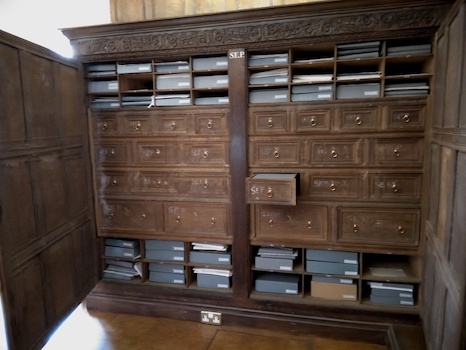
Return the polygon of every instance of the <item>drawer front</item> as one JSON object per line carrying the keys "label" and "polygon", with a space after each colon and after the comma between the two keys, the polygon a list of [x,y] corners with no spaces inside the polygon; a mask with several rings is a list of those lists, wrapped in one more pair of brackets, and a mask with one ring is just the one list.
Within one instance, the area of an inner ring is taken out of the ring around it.
{"label": "drawer front", "polygon": [[363,159],[363,144],[361,140],[356,140],[352,141],[348,141],[342,142],[338,141],[326,142],[315,142],[311,143],[311,164],[332,165],[356,165],[362,163]]}
{"label": "drawer front", "polygon": [[311,198],[323,197],[327,199],[334,198],[345,198],[356,199],[364,196],[364,180],[361,175],[356,173],[344,174],[334,174],[328,173],[324,174],[316,173],[318,174],[310,173],[308,177],[309,181],[307,196]]}
{"label": "drawer front", "polygon": [[397,139],[396,140],[386,139],[374,140],[375,144],[371,149],[374,151],[374,163],[380,165],[396,165],[405,164],[411,166],[415,164],[421,167],[423,159],[423,144],[422,139],[414,139]]}
{"label": "drawer front", "polygon": [[349,131],[368,130],[377,130],[379,125],[378,118],[378,107],[365,107],[361,108],[342,108],[338,109],[337,115],[337,119],[341,130]]}
{"label": "drawer front", "polygon": [[296,205],[296,179],[289,181],[281,181],[261,179],[256,179],[252,178],[246,178],[246,199],[248,203],[278,204],[283,205]]}
{"label": "drawer front", "polygon": [[228,156],[227,147],[226,143],[222,142],[212,142],[208,143],[188,143],[184,144],[184,163],[194,165],[221,165],[223,166],[228,164]]}
{"label": "drawer front", "polygon": [[136,161],[140,163],[160,164],[176,164],[178,161],[178,153],[174,144],[170,143],[163,142],[153,143],[144,143],[136,143],[136,148],[135,153],[136,157]]}
{"label": "drawer front", "polygon": [[128,156],[127,145],[122,143],[115,143],[109,144],[99,144],[95,146],[96,152],[96,162],[99,164],[124,163],[129,161]]}
{"label": "drawer front", "polygon": [[208,236],[213,236],[215,237],[228,235],[228,216],[227,205],[220,203],[211,204],[199,203],[190,203],[175,202],[171,203],[164,203],[164,212],[165,232],[172,234],[182,234]]}
{"label": "drawer front", "polygon": [[287,111],[256,111],[252,113],[252,117],[253,127],[254,133],[275,133],[279,132],[283,133],[288,131],[288,124]]}
{"label": "drawer front", "polygon": [[404,200],[419,201],[421,197],[422,181],[422,174],[416,174],[410,173],[408,174],[372,174],[370,180],[370,196],[372,199],[393,200],[393,201]]}
{"label": "drawer front", "polygon": [[385,107],[384,113],[384,117],[386,120],[386,128],[389,129],[398,130],[402,129],[405,130],[423,130],[425,122],[424,121],[424,105],[409,105],[407,106],[389,106]]}
{"label": "drawer front", "polygon": [[157,121],[157,129],[158,133],[163,134],[175,135],[178,134],[186,134],[188,129],[188,119],[187,115],[161,115],[156,117]]}
{"label": "drawer front", "polygon": [[102,229],[107,229],[116,230],[120,229],[125,230],[133,230],[137,231],[141,230],[146,231],[155,231],[158,226],[157,221],[157,217],[153,203],[149,201],[101,201],[101,223]]}
{"label": "drawer front", "polygon": [[127,172],[121,171],[105,171],[97,173],[98,188],[99,192],[105,192],[109,193],[116,192],[124,192],[128,191],[131,187],[131,176]]}
{"label": "drawer front", "polygon": [[320,109],[318,110],[305,110],[296,112],[296,131],[299,132],[329,131],[331,123],[331,110]]}
{"label": "drawer front", "polygon": [[194,175],[190,176],[174,176],[174,186],[177,193],[181,195],[214,197],[219,198],[224,198],[228,196],[229,192],[229,181],[228,177],[207,175],[205,176]]}
{"label": "drawer front", "polygon": [[224,135],[228,134],[227,115],[226,113],[210,114],[194,114],[195,130],[195,134],[206,135]]}
{"label": "drawer front", "polygon": [[118,133],[118,128],[117,119],[114,117],[105,117],[99,118],[95,117],[94,120],[94,135],[104,136],[109,135],[114,135]]}
{"label": "drawer front", "polygon": [[149,118],[139,117],[126,117],[125,120],[125,133],[128,135],[145,135],[152,134],[152,129],[151,122]]}
{"label": "drawer front", "polygon": [[328,208],[324,206],[311,205],[306,203],[301,203],[297,206],[288,206],[256,205],[253,206],[254,216],[255,236],[251,238],[266,239],[272,239],[288,241],[294,239],[302,241],[323,241],[327,240],[328,224]]}
{"label": "drawer front", "polygon": [[338,241],[342,243],[361,243],[367,245],[388,245],[417,246],[419,241],[419,224],[420,212],[416,209],[386,209],[368,208],[364,209],[344,208],[339,208],[339,218]]}
{"label": "drawer front", "polygon": [[257,141],[252,143],[251,152],[251,159],[254,165],[273,165],[277,166],[282,165],[299,165],[300,161],[300,152],[301,146],[299,141],[285,142],[259,142]]}
{"label": "drawer front", "polygon": [[173,185],[172,176],[167,173],[161,172],[141,171],[137,171],[134,175],[134,185],[133,192],[159,193],[174,193]]}

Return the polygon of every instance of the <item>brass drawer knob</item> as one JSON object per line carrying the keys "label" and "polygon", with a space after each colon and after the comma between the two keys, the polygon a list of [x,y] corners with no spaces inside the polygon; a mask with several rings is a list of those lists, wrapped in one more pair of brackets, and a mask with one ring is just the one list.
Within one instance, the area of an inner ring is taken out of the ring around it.
{"label": "brass drawer knob", "polygon": [[271,187],[268,187],[267,193],[267,197],[270,198],[272,198],[274,195],[273,191]]}
{"label": "brass drawer knob", "polygon": [[114,213],[109,213],[108,215],[108,219],[112,220],[114,217]]}
{"label": "brass drawer knob", "polygon": [[308,221],[307,222],[307,227],[308,229],[312,229],[312,221],[310,220]]}
{"label": "brass drawer knob", "polygon": [[211,218],[210,222],[212,226],[213,225],[216,223],[216,219],[215,218]]}
{"label": "brass drawer knob", "polygon": [[394,182],[392,185],[392,189],[393,193],[397,193],[398,192],[398,188]]}
{"label": "brass drawer knob", "polygon": [[332,181],[331,185],[330,183],[330,188],[332,192],[336,191],[336,186],[334,182]]}
{"label": "brass drawer knob", "polygon": [[353,231],[354,233],[358,233],[359,229],[358,225],[357,224],[353,224]]}
{"label": "brass drawer knob", "polygon": [[362,120],[360,116],[358,116],[360,115],[356,116],[355,121],[356,125],[360,125],[362,124]]}
{"label": "brass drawer knob", "polygon": [[160,187],[162,182],[160,178],[156,180],[156,187]]}
{"label": "brass drawer knob", "polygon": [[403,226],[399,226],[398,229],[399,234],[403,235],[405,232],[405,230],[401,227]]}
{"label": "brass drawer knob", "polygon": [[176,128],[176,122],[174,121],[172,121],[170,125],[170,129],[173,130],[177,129]]}
{"label": "brass drawer knob", "polygon": [[114,186],[117,185],[117,180],[115,177],[112,182],[112,183]]}
{"label": "brass drawer knob", "polygon": [[400,157],[400,152],[398,148],[395,148],[393,151],[395,156],[398,157]]}
{"label": "brass drawer knob", "polygon": [[141,127],[141,123],[139,121],[137,122],[136,122],[134,127],[136,131],[139,131]]}
{"label": "brass drawer knob", "polygon": [[279,151],[277,150],[274,151],[274,156],[275,158],[279,158],[280,156]]}
{"label": "brass drawer knob", "polygon": [[212,129],[213,125],[213,123],[211,119],[209,119],[207,123],[207,127],[208,129]]}
{"label": "brass drawer knob", "polygon": [[269,226],[274,227],[275,225],[275,223],[271,218],[268,223],[269,223]]}
{"label": "brass drawer knob", "polygon": [[181,220],[181,216],[178,215],[178,217],[177,215],[175,219],[176,221],[178,224]]}
{"label": "brass drawer knob", "polygon": [[311,117],[310,125],[313,127],[315,127],[317,125],[316,120],[314,116]]}
{"label": "brass drawer knob", "polygon": [[161,154],[161,153],[160,149],[156,149],[155,153],[157,156]]}
{"label": "brass drawer knob", "polygon": [[206,149],[203,153],[203,158],[206,159],[209,157],[209,154],[207,150]]}
{"label": "brass drawer knob", "polygon": [[145,219],[146,218],[146,214],[144,213],[142,214],[141,215],[141,219]]}
{"label": "brass drawer knob", "polygon": [[268,118],[268,121],[267,126],[270,128],[272,128],[274,124],[273,121],[273,119],[272,118]]}
{"label": "brass drawer knob", "polygon": [[110,155],[115,155],[115,150],[112,148],[110,151]]}
{"label": "brass drawer knob", "polygon": [[106,131],[108,126],[107,123],[108,122],[103,122],[102,125],[102,131]]}
{"label": "brass drawer knob", "polygon": [[206,190],[208,186],[208,181],[209,180],[205,179],[203,185],[203,186]]}
{"label": "brass drawer knob", "polygon": [[404,114],[403,118],[402,118],[405,123],[409,123],[410,121],[409,113],[405,113],[407,114]]}
{"label": "brass drawer knob", "polygon": [[333,158],[337,158],[338,156],[338,155],[337,151],[333,148],[331,151],[331,154]]}

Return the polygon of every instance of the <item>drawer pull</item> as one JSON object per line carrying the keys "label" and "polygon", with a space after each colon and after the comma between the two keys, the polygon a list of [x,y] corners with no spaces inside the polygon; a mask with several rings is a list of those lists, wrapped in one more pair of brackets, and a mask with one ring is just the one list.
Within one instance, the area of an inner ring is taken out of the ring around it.
{"label": "drawer pull", "polygon": [[212,224],[210,225],[214,225],[216,221],[215,218],[211,218],[210,223]]}
{"label": "drawer pull", "polygon": [[173,120],[170,126],[170,129],[173,130],[177,129],[176,128],[176,122],[174,121]]}
{"label": "drawer pull", "polygon": [[392,184],[392,189],[393,193],[397,193],[398,191],[398,189],[395,183]]}
{"label": "drawer pull", "polygon": [[312,221],[310,220],[308,221],[307,222],[307,227],[308,229],[312,229]]}
{"label": "drawer pull", "polygon": [[271,187],[268,187],[267,193],[267,197],[270,198],[272,198],[274,195],[273,191]]}
{"label": "drawer pull", "polygon": [[313,127],[315,127],[317,125],[316,120],[314,116],[311,117],[310,125]]}
{"label": "drawer pull", "polygon": [[156,149],[155,153],[157,156],[161,154],[161,153],[160,149]]}
{"label": "drawer pull", "polygon": [[330,188],[332,192],[335,191],[336,191],[336,186],[332,180],[332,183],[330,184]]}
{"label": "drawer pull", "polygon": [[353,231],[354,233],[358,233],[359,229],[358,225],[357,224],[353,224]]}
{"label": "drawer pull", "polygon": [[269,221],[269,226],[274,227],[275,226],[275,222],[271,219]]}
{"label": "drawer pull", "polygon": [[398,228],[398,232],[402,235],[406,232],[405,231],[402,227],[403,226],[399,226]]}
{"label": "drawer pull", "polygon": [[162,182],[160,178],[156,180],[156,187],[160,187],[160,186]]}
{"label": "drawer pull", "polygon": [[274,124],[273,123],[273,119],[272,118],[268,118],[268,121],[267,126],[270,128],[272,128]]}
{"label": "drawer pull", "polygon": [[117,185],[117,180],[115,177],[112,182],[113,185]]}
{"label": "drawer pull", "polygon": [[206,149],[203,153],[203,158],[206,159],[208,158],[209,154],[207,150]]}
{"label": "drawer pull", "polygon": [[212,129],[213,125],[213,123],[211,119],[209,119],[207,124],[207,128],[210,129]]}
{"label": "drawer pull", "polygon": [[181,216],[178,215],[178,217],[177,215],[175,219],[176,221],[178,224],[181,220]]}
{"label": "drawer pull", "polygon": [[338,154],[335,149],[332,149],[331,154],[333,158],[337,158],[338,156]]}
{"label": "drawer pull", "polygon": [[208,186],[208,180],[206,180],[208,179],[204,180],[203,186],[206,190]]}
{"label": "drawer pull", "polygon": [[113,148],[110,150],[110,154],[113,155],[115,154],[115,150]]}
{"label": "drawer pull", "polygon": [[400,153],[398,148],[395,148],[393,152],[395,153],[393,154],[397,157],[400,157]]}
{"label": "drawer pull", "polygon": [[142,214],[141,215],[141,219],[145,219],[146,218],[146,214],[144,213]]}
{"label": "drawer pull", "polygon": [[114,217],[114,213],[109,213],[108,215],[108,219],[112,220]]}
{"label": "drawer pull", "polygon": [[280,156],[279,151],[277,150],[274,151],[274,156],[275,158],[279,158]]}
{"label": "drawer pull", "polygon": [[405,123],[409,123],[410,122],[409,113],[407,113],[402,117],[404,118],[402,118]]}
{"label": "drawer pull", "polygon": [[362,120],[360,116],[358,115],[357,117],[356,115],[355,122],[357,125],[361,125],[362,124]]}
{"label": "drawer pull", "polygon": [[106,131],[107,127],[107,122],[103,122],[102,125],[102,131]]}
{"label": "drawer pull", "polygon": [[141,127],[141,123],[139,121],[137,122],[136,123],[134,127],[136,131],[139,131]]}

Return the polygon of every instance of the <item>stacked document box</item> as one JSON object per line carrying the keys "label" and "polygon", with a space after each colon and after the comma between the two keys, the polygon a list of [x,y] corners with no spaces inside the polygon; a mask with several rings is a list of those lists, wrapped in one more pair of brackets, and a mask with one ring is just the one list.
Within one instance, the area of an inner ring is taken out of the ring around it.
{"label": "stacked document box", "polygon": [[414,306],[414,285],[410,284],[395,283],[375,282],[368,282],[371,290],[370,297],[370,301],[376,304],[393,305]]}
{"label": "stacked document box", "polygon": [[151,96],[133,95],[129,95],[127,96],[123,96],[122,99],[122,106],[127,107],[137,107],[144,106],[146,107],[150,105],[151,101]]}
{"label": "stacked document box", "polygon": [[292,86],[291,93],[291,101],[314,101],[329,100],[333,99],[333,84],[316,84],[314,85],[298,85]]}
{"label": "stacked document box", "polygon": [[400,45],[388,46],[387,49],[387,56],[411,55],[415,55],[430,54],[431,52],[431,44],[425,43],[427,44],[407,45]]}
{"label": "stacked document box", "polygon": [[152,63],[134,63],[132,64],[117,64],[117,73],[120,74],[126,74],[145,73],[151,73],[152,71]]}
{"label": "stacked document box", "polygon": [[261,292],[271,293],[286,294],[297,295],[299,291],[299,281],[300,277],[297,275],[282,273],[277,273],[271,272],[259,275],[255,280],[255,290]]}
{"label": "stacked document box", "polygon": [[187,61],[171,61],[169,62],[161,62],[155,63],[155,68],[156,72],[165,73],[174,73],[178,72],[189,71],[189,62]]}
{"label": "stacked document box", "polygon": [[118,108],[120,105],[118,97],[114,97],[97,97],[92,101],[90,103],[90,108],[94,109],[113,108]]}
{"label": "stacked document box", "polygon": [[145,240],[145,258],[150,260],[159,261],[185,262],[185,256],[184,241],[176,241],[154,240]]}
{"label": "stacked document box", "polygon": [[134,262],[121,260],[111,259],[105,259],[106,268],[104,271],[103,277],[105,278],[123,280],[131,280],[138,277],[142,277],[142,271],[140,262]]}
{"label": "stacked document box", "polygon": [[250,91],[250,95],[249,97],[250,103],[277,103],[288,102],[288,89],[261,89],[259,90],[254,90]]}
{"label": "stacked document box", "polygon": [[194,87],[197,88],[211,89],[214,88],[223,88],[228,87],[228,75],[211,75],[207,76],[198,76],[194,77]]}
{"label": "stacked document box", "polygon": [[172,90],[189,89],[191,86],[191,78],[189,73],[181,73],[179,74],[172,74],[158,75],[156,79],[156,89],[161,90]]}
{"label": "stacked document box", "polygon": [[334,275],[357,276],[359,264],[358,259],[358,253],[354,252],[324,250],[306,249],[306,271],[308,272],[317,274]]}
{"label": "stacked document box", "polygon": [[295,261],[298,254],[296,249],[281,247],[269,247],[263,246],[259,248],[256,258],[255,256],[255,267],[259,269],[275,270],[284,271],[293,271]]}
{"label": "stacked document box", "polygon": [[371,98],[375,98],[380,97],[380,83],[363,83],[359,84],[342,84],[337,86],[336,95],[336,99],[350,99]]}
{"label": "stacked document box", "polygon": [[426,96],[429,92],[429,87],[427,82],[411,82],[407,83],[386,83],[384,91],[385,96]]}
{"label": "stacked document box", "polygon": [[279,69],[268,70],[250,74],[249,83],[251,85],[257,85],[280,84],[288,84],[288,68],[283,68]]}
{"label": "stacked document box", "polygon": [[227,289],[231,287],[231,281],[232,271],[228,269],[199,268],[194,268],[193,270],[197,277],[197,286],[203,288],[223,289]]}
{"label": "stacked document box", "polygon": [[190,105],[191,101],[190,94],[166,94],[162,95],[158,95],[154,98],[156,107],[157,106],[177,106]]}
{"label": "stacked document box", "polygon": [[97,64],[93,64],[88,66],[87,69],[87,75],[90,77],[96,76],[100,76],[115,75],[116,73],[116,64],[114,63],[101,63]]}
{"label": "stacked document box", "polygon": [[176,284],[180,284],[184,285],[186,283],[185,274],[185,267],[182,265],[171,264],[161,263],[149,263],[149,280],[153,282],[164,283]]}
{"label": "stacked document box", "polygon": [[374,41],[370,42],[365,42],[337,45],[337,59],[346,59],[367,58],[373,58],[379,56],[380,48],[380,41]]}
{"label": "stacked document box", "polygon": [[113,92],[117,93],[119,88],[118,80],[114,79],[115,80],[95,81],[89,81],[88,84],[88,92],[91,93],[109,93]]}
{"label": "stacked document box", "polygon": [[203,71],[216,70],[226,70],[228,67],[228,57],[226,56],[214,56],[212,57],[205,57],[193,58],[193,70],[196,71],[200,71],[205,70]]}
{"label": "stacked document box", "polygon": [[194,101],[195,105],[213,105],[228,104],[229,102],[229,97],[225,95],[221,96],[203,97],[196,97]]}
{"label": "stacked document box", "polygon": [[358,290],[356,281],[352,279],[324,276],[317,275],[313,275],[311,282],[311,296],[314,297],[332,300],[339,300],[356,301],[358,298],[357,292]]}
{"label": "stacked document box", "polygon": [[[209,265],[231,265],[231,255],[228,245],[222,244],[196,243],[192,243],[192,249],[190,252],[190,262],[195,263]],[[223,269],[208,267],[195,267],[193,270],[197,277],[197,286],[203,288],[215,288],[226,289],[231,287],[231,279],[232,273],[231,269]]]}
{"label": "stacked document box", "polygon": [[136,259],[140,257],[140,248],[138,240],[132,240],[112,238],[105,238],[105,250],[104,254],[108,257],[119,258],[132,259]]}
{"label": "stacked document box", "polygon": [[250,55],[248,63],[250,67],[267,66],[284,65],[288,64],[288,53],[280,53],[276,54],[266,54]]}

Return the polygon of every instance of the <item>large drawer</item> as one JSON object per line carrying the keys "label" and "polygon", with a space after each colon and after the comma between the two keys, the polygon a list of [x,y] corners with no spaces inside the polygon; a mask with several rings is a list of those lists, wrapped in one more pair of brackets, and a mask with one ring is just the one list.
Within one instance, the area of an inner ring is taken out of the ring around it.
{"label": "large drawer", "polygon": [[419,242],[419,229],[420,211],[417,209],[389,209],[367,208],[346,208],[342,207],[338,209],[338,243],[355,243],[367,245],[392,246],[417,246]]}
{"label": "large drawer", "polygon": [[161,165],[166,164],[178,164],[178,153],[177,149],[176,144],[169,142],[159,141],[161,142],[140,142],[136,143],[135,148],[136,148],[135,152],[136,162],[139,163],[143,163],[148,165],[153,164]]}
{"label": "large drawer", "polygon": [[113,230],[150,231],[155,232],[159,226],[154,203],[150,201],[129,201],[107,200],[101,200],[100,206],[101,214],[101,219],[100,221],[101,229]]}
{"label": "large drawer", "polygon": [[228,150],[228,145],[224,142],[196,142],[194,143],[185,143],[183,146],[183,163],[191,165],[195,165],[199,166],[204,165],[221,165],[223,166],[228,165],[229,161]]}
{"label": "large drawer", "polygon": [[99,136],[101,137],[106,136],[110,136],[114,135],[118,133],[118,129],[117,118],[115,117],[105,116],[107,117],[93,117],[94,136],[98,135]]}
{"label": "large drawer", "polygon": [[327,240],[328,224],[328,208],[325,206],[313,205],[306,203],[300,203],[296,206],[252,205],[254,228],[251,239],[268,239],[280,241],[288,241],[297,240],[301,242],[306,241],[323,241]]}
{"label": "large drawer", "polygon": [[188,116],[184,114],[175,115],[157,115],[156,129],[158,133],[163,134],[173,135],[182,134],[186,134],[188,130]]}
{"label": "large drawer", "polygon": [[423,130],[425,122],[424,119],[424,105],[420,104],[420,105],[414,105],[390,106],[384,107],[384,125],[386,129],[393,130]]}
{"label": "large drawer", "polygon": [[283,133],[288,131],[288,112],[285,110],[268,110],[266,111],[253,111],[251,114],[252,127],[253,133]]}
{"label": "large drawer", "polygon": [[172,175],[166,172],[146,171],[136,171],[133,176],[134,180],[134,186],[132,191],[136,192],[157,193],[163,194],[175,192],[173,188],[173,180]]}
{"label": "large drawer", "polygon": [[266,141],[252,141],[250,149],[250,161],[252,165],[271,165],[275,166],[286,165],[300,165],[301,144],[300,141],[295,141],[278,141],[274,142]]}
{"label": "large drawer", "polygon": [[97,173],[97,184],[99,193],[105,192],[109,193],[126,192],[131,188],[132,184],[130,175],[128,172],[116,170],[106,170]]}
{"label": "large drawer", "polygon": [[248,204],[261,204],[296,205],[297,185],[297,174],[267,173],[259,173],[247,178],[246,179],[246,199]]}
{"label": "large drawer", "polygon": [[101,164],[121,163],[125,163],[129,161],[129,154],[126,143],[101,143],[96,145],[95,149],[96,153],[96,163],[100,165]]}
{"label": "large drawer", "polygon": [[405,139],[379,139],[373,140],[373,143],[370,148],[372,151],[372,162],[378,165],[405,165],[414,166],[412,165],[422,166],[423,158],[423,140],[420,138],[407,138]]}
{"label": "large drawer", "polygon": [[331,109],[310,109],[308,110],[300,110],[296,111],[296,131],[300,133],[305,132],[330,131],[331,121]]}
{"label": "large drawer", "polygon": [[324,141],[320,142],[316,141],[310,144],[310,163],[317,165],[355,165],[363,163],[363,141],[359,139],[356,140],[338,141]]}
{"label": "large drawer", "polygon": [[337,121],[340,129],[347,131],[364,131],[377,130],[379,126],[378,115],[378,107],[374,106],[368,107],[344,107],[337,109]]}
{"label": "large drawer", "polygon": [[378,199],[390,201],[398,201],[402,200],[411,201],[419,201],[421,197],[422,185],[422,174],[410,172],[412,173],[383,173],[371,174],[370,179],[370,199]]}
{"label": "large drawer", "polygon": [[229,192],[229,178],[226,176],[207,174],[182,174],[181,173],[173,175],[174,186],[176,193],[180,195],[209,197],[222,198],[227,198]]}
{"label": "large drawer", "polygon": [[350,172],[328,172],[309,172],[306,176],[307,189],[306,194],[311,200],[317,198],[322,199],[352,199],[363,198],[365,194],[364,177],[364,173]]}

